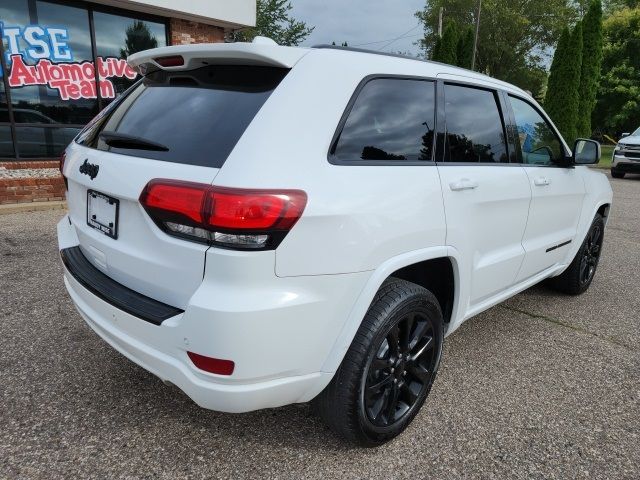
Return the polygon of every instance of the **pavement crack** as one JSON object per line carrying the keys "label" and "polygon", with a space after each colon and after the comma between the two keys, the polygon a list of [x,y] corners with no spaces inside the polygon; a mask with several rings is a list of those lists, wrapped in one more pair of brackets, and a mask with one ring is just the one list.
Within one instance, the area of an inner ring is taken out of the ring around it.
{"label": "pavement crack", "polygon": [[614,345],[622,347],[628,350],[636,352],[637,350],[631,346],[612,337],[597,334],[583,328],[555,318],[539,314],[518,308],[505,305],[499,305],[499,307],[511,311],[523,314],[531,318],[540,319],[550,323],[570,329],[582,334],[594,337],[605,341]]}

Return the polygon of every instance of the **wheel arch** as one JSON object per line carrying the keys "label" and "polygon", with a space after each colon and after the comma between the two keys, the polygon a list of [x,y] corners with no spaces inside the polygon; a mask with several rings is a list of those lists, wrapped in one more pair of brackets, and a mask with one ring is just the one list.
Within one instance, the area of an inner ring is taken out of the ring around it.
{"label": "wheel arch", "polygon": [[[444,303],[443,316],[446,308],[445,327],[456,322],[460,293],[460,284],[459,261],[456,250],[450,247],[442,246],[428,248],[405,253],[387,260],[376,269],[372,273],[355,302],[335,343],[322,368],[323,372],[335,372],[339,366],[355,335],[376,293],[384,282],[388,278],[399,272],[401,278],[411,281],[425,287],[437,285],[439,295],[432,291],[442,306]],[[430,279],[428,273],[428,268],[437,268],[436,272],[445,274],[445,285],[449,285],[453,291],[448,293],[445,287]]]}
{"label": "wheel arch", "polygon": [[612,204],[604,202],[606,203],[602,203],[597,207],[596,212],[602,216],[606,224],[609,214],[611,205]]}

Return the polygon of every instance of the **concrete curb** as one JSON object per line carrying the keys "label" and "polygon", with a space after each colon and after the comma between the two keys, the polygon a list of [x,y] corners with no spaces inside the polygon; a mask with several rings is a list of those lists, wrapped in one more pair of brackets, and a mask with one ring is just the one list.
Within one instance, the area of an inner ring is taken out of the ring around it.
{"label": "concrete curb", "polygon": [[0,205],[0,215],[39,211],[58,210],[66,210],[67,206],[66,201],[51,201],[47,202],[36,202],[13,204]]}

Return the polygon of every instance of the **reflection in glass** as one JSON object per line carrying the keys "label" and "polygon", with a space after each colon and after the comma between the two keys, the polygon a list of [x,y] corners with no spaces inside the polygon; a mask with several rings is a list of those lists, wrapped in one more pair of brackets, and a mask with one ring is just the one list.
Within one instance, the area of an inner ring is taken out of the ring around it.
{"label": "reflection in glass", "polygon": [[376,79],[367,83],[358,95],[332,153],[338,160],[406,160],[411,161],[432,159],[434,116],[434,83],[429,81],[398,79]]}
{"label": "reflection in glass", "polygon": [[[132,54],[144,50],[161,46],[166,46],[167,42],[165,25],[162,23],[146,21],[118,15],[95,12],[94,19],[97,55],[103,59],[112,58],[125,59]],[[120,76],[109,79],[115,88],[114,97],[118,96],[134,83],[135,79]],[[104,104],[109,103],[113,98],[106,98]]]}
{"label": "reflection in glass", "polygon": [[[88,18],[88,13],[86,9],[45,2],[37,0],[36,5],[38,23],[32,26],[25,3],[23,11],[14,12],[9,20],[4,21],[7,62],[10,64],[10,54],[21,54],[21,62],[29,68],[42,64],[79,63],[92,60]],[[97,100],[93,98],[64,99],[62,93],[67,87],[54,88],[44,85],[23,85],[11,88],[11,98],[14,109],[23,111],[22,115],[16,115],[16,122],[47,123],[84,124],[97,113]],[[38,38],[46,38],[48,42],[46,49],[27,44],[24,38],[25,28],[38,28]],[[52,46],[47,28],[53,28],[59,45]],[[7,35],[8,29],[12,30],[15,34]],[[13,4],[17,0],[8,0]]]}
{"label": "reflection in glass", "polygon": [[[0,158],[11,158],[15,156],[14,152],[10,126],[7,125],[5,126],[0,125]],[[5,120],[2,117],[2,113],[0,110],[0,122]]]}
{"label": "reflection in glass", "polygon": [[15,128],[19,151],[21,158],[33,158],[58,157],[73,139],[80,129],[76,128],[67,127],[53,128],[31,127],[21,127],[19,126]]}
{"label": "reflection in glass", "polygon": [[[144,21],[129,17],[95,12],[98,61],[94,66],[89,21],[89,12],[87,8],[42,0],[1,0],[0,5],[0,21],[7,71],[0,70],[0,123],[9,123],[8,93],[11,97],[11,104],[17,128],[17,143],[14,150],[8,125],[0,126],[1,155],[10,157],[15,154],[27,158],[57,156],[78,130],[64,125],[86,125],[98,112],[97,90],[103,91],[106,105],[133,83],[136,75],[122,59],[135,52],[167,44],[165,23]],[[2,74],[11,79],[12,86],[9,93],[3,90]],[[99,70],[105,79],[96,89],[95,69]]]}
{"label": "reflection in glass", "polygon": [[446,140],[445,162],[508,162],[504,129],[496,98],[493,92],[480,89],[447,84],[445,90]]}
{"label": "reflection in glass", "polygon": [[524,164],[546,165],[562,159],[563,155],[563,150],[557,137],[543,117],[528,103],[515,97],[510,97],[511,104],[513,110],[518,131],[518,136],[520,147],[522,154],[522,160]]}

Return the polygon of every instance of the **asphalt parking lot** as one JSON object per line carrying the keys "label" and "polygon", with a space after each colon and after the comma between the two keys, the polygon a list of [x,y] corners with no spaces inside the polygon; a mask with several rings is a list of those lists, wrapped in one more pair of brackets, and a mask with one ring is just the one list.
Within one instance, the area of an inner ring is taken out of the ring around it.
{"label": "asphalt parking lot", "polygon": [[612,180],[615,197],[599,270],[590,291],[579,297],[564,297],[537,286],[467,322],[446,340],[442,366],[430,397],[409,430],[395,441],[376,450],[353,449],[335,438],[302,404],[237,416],[202,410],[177,389],[169,387],[110,348],[84,324],[65,293],[54,230],[62,211],[0,215],[0,478],[181,478],[188,477],[297,479],[302,478],[640,478],[640,175],[623,180]]}

